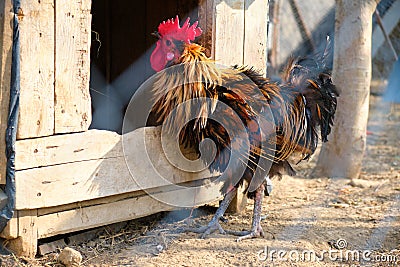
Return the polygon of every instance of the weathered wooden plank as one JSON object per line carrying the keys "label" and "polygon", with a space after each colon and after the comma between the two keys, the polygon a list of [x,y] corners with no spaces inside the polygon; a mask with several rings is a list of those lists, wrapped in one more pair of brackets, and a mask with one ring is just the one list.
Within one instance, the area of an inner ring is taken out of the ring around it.
{"label": "weathered wooden plank", "polygon": [[243,64],[244,42],[244,8],[245,0],[216,0],[215,13],[215,59],[217,63],[229,66],[235,64]]}
{"label": "weathered wooden plank", "polygon": [[245,0],[245,20],[244,51],[244,64],[253,66],[257,69],[261,71],[265,74],[266,73],[267,51],[267,30],[268,8],[268,0]]}
{"label": "weathered wooden plank", "polygon": [[[165,199],[172,198],[189,198],[193,199],[192,191],[185,189],[177,191],[173,191],[156,194],[152,197],[148,195],[144,195],[139,197],[106,204],[93,206],[82,208],[40,216],[37,218],[38,230],[38,237],[43,238],[56,235],[100,226],[113,223],[142,217],[162,211],[166,211],[175,209],[175,207],[159,201],[153,197]],[[203,189],[199,191],[196,197],[197,205],[200,205],[214,201],[221,197],[219,192],[220,184],[216,184],[206,189],[208,190]]]}
{"label": "weathered wooden plank", "polygon": [[16,172],[16,187],[18,188],[16,194],[16,209],[27,209],[54,206],[106,196],[110,194],[114,194],[128,192],[125,190],[139,190],[131,177],[129,171],[126,166],[123,157],[115,158],[86,161],[25,170]]}
{"label": "weathered wooden plank", "polygon": [[51,136],[47,137],[31,139],[19,140],[16,143],[16,170],[20,170],[38,167],[49,166],[59,164],[110,157],[122,156],[121,140],[121,136],[114,132],[99,130],[90,130],[85,132]]}
{"label": "weathered wooden plank", "polygon": [[[127,199],[134,198],[142,196],[146,194],[153,194],[161,192],[165,192],[170,191],[176,189],[175,185],[173,186],[168,186],[146,189],[145,191],[143,190],[135,191],[111,196],[84,201],[67,204],[59,206],[50,207],[38,209],[38,216],[41,216],[53,213],[64,211],[91,206],[100,205],[116,202]],[[216,178],[215,176],[210,178],[210,177],[203,179],[180,184],[180,186],[192,187],[195,186],[210,184],[211,180],[213,180]]]}
{"label": "weathered wooden plank", "polygon": [[[7,124],[9,106],[11,71],[12,49],[12,38],[13,34],[12,25],[13,27],[12,19],[13,17],[11,0],[7,0],[3,1],[0,1],[0,151],[5,151],[5,135]],[[6,164],[6,158],[5,153],[0,153],[0,184],[5,184]]]}
{"label": "weathered wooden plank", "polygon": [[[165,156],[161,143],[159,128],[148,127],[139,129],[124,136],[123,145],[117,143],[109,152],[102,150],[97,159],[81,161],[38,168],[27,169],[16,172],[16,185],[18,189],[16,195],[16,209],[27,209],[40,208],[60,205],[119,194],[194,180],[212,176],[207,169],[199,172],[187,172],[173,166],[170,162],[178,162],[179,158],[173,155],[169,155],[169,161]],[[60,153],[50,154],[50,158],[55,155],[56,159]],[[68,154],[66,150],[60,148],[60,151],[64,151]],[[99,139],[98,142],[108,143]],[[94,154],[86,150],[89,155]]]}
{"label": "weathered wooden plank", "polygon": [[19,120],[18,124],[17,139],[51,135],[54,133],[54,0],[46,0],[38,1],[22,0],[21,3],[22,14],[19,19],[20,39],[20,87],[21,85]]}
{"label": "weathered wooden plank", "polygon": [[[64,211],[91,206],[97,205],[101,205],[113,202],[122,201],[120,200],[136,197],[145,194],[145,192],[143,191],[136,191],[132,192],[105,197],[101,198],[93,199],[85,201],[77,202],[63,205],[44,208],[38,209],[38,216],[41,216],[53,213]],[[150,192],[153,190],[151,189],[145,191]]]}
{"label": "weathered wooden plank", "polygon": [[91,0],[75,0],[71,1],[57,1],[55,7],[56,17],[55,30],[56,34],[55,45],[55,106],[54,110],[55,122],[55,133],[78,132],[87,130],[91,122],[91,104],[89,90],[90,66],[90,49],[91,27]]}
{"label": "weathered wooden plank", "polygon": [[[122,145],[122,136],[114,132],[102,130],[90,130],[85,132],[62,135],[56,135],[47,137],[31,139],[19,140],[16,143],[16,170],[24,170],[33,168],[50,166],[60,164],[98,159],[102,159],[116,157],[121,157],[125,154]],[[155,146],[156,151],[160,151],[168,149],[170,152],[173,148],[166,145],[161,149],[160,134],[160,127],[148,127],[145,129],[140,129],[135,133],[126,134],[125,143],[129,147],[124,150],[130,151],[130,147],[136,149],[135,144],[140,143],[142,144],[141,150],[145,151],[144,140],[149,148]],[[136,151],[132,151],[136,157]]]}

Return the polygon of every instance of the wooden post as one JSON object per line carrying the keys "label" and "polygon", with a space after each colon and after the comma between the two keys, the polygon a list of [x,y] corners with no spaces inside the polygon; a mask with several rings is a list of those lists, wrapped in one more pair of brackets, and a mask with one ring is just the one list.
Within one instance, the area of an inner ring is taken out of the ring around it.
{"label": "wooden post", "polygon": [[244,192],[247,186],[247,182],[245,180],[242,185],[238,188],[236,196],[234,198],[230,204],[226,212],[229,213],[238,213],[240,214],[245,212],[246,211],[247,201],[247,196]]}
{"label": "wooden post", "polygon": [[11,65],[12,55],[12,46],[13,26],[12,19],[13,17],[11,0],[6,0],[4,1],[0,1],[0,184],[5,184],[6,167],[5,142],[5,135],[7,124],[9,110],[10,92]]}
{"label": "wooden post", "polygon": [[22,210],[18,211],[18,228],[19,226],[18,237],[15,239],[9,240],[8,248],[14,252],[19,256],[23,256],[32,258],[36,255],[37,251],[38,230],[38,226],[36,222],[37,220],[37,209],[33,210]]}

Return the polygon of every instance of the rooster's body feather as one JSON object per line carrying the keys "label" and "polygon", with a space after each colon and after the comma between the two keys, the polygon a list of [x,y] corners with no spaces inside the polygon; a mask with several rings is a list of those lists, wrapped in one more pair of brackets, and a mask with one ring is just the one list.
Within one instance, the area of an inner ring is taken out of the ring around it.
{"label": "rooster's body feather", "polygon": [[[280,176],[285,173],[292,175],[295,173],[288,161],[295,155],[300,155],[300,159],[307,159],[315,152],[319,139],[326,141],[332,127],[338,93],[331,81],[329,73],[325,70],[323,62],[326,53],[312,61],[290,59],[282,77],[282,82],[275,84],[250,67],[235,66],[231,68],[219,67],[204,54],[204,48],[193,43],[171,39],[174,45],[173,50],[166,42],[168,54],[165,68],[159,75],[153,89],[156,102],[153,108],[158,123],[163,125],[171,134],[179,136],[179,141],[182,146],[195,148],[201,158],[199,147],[201,142],[210,138],[216,146],[214,158],[201,157],[211,170],[226,172],[226,179],[221,190],[227,202],[231,200],[232,193],[245,179],[249,185],[247,192],[249,197],[255,197],[257,208],[261,210],[260,195],[268,185],[268,177]],[[251,237],[263,234],[257,218],[256,206]],[[220,207],[221,212],[217,213],[205,232],[209,233],[211,228],[218,224],[218,220],[225,210]],[[230,130],[235,130],[243,126],[247,138],[231,135]],[[243,168],[228,166],[231,158],[238,159]]]}
{"label": "rooster's body feather", "polygon": [[[248,132],[250,147],[250,154],[240,155],[243,164],[247,164],[247,169],[241,179],[236,178],[239,182],[230,186],[238,186],[244,178],[249,182],[254,176],[253,172],[257,167],[260,157],[265,158],[273,163],[270,169],[265,175],[271,177],[285,173],[294,174],[288,160],[293,154],[301,155],[302,159],[308,159],[314,152],[317,146],[319,135],[325,142],[332,126],[336,103],[337,91],[331,82],[328,73],[307,73],[307,67],[298,65],[292,60],[285,71],[284,78],[281,84],[273,83],[250,67],[218,68],[214,62],[205,56],[202,47],[196,44],[187,44],[184,49],[184,53],[180,59],[179,67],[167,69],[160,75],[154,87],[154,95],[157,100],[152,112],[157,115],[157,122],[164,125],[171,133],[183,123],[188,123],[179,131],[180,143],[185,146],[197,148],[204,139],[211,139],[217,147],[216,157],[210,166],[212,170],[224,171],[230,158],[230,154],[235,152],[236,147],[242,148],[246,145],[233,143],[226,129],[234,129],[238,127],[235,123],[240,123],[245,126]],[[208,120],[212,113],[221,111],[228,114],[218,114],[218,118],[224,120],[217,123],[213,120]],[[191,103],[195,108],[187,106],[181,109],[177,109],[179,105],[195,100]],[[271,110],[272,117],[259,114],[266,109]],[[218,103],[223,103],[231,109],[217,109]],[[234,120],[231,111],[239,115],[240,121]],[[262,147],[270,148],[272,143],[275,148],[263,151]],[[223,194],[229,187],[229,180],[224,188]],[[254,183],[259,185],[262,181]],[[174,116],[170,115],[174,110]],[[244,140],[234,140],[239,142]]]}

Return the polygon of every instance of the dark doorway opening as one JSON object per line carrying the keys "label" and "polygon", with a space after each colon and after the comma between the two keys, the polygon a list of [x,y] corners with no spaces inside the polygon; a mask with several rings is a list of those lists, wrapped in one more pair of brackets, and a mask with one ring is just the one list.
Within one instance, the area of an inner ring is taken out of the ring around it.
{"label": "dark doorway opening", "polygon": [[116,1],[110,0],[97,0],[92,2],[92,32],[90,89],[92,102],[92,123],[90,128],[110,130],[121,133],[123,115],[131,97],[142,83],[154,73],[150,66],[149,58],[157,39],[150,34],[156,30],[160,22],[178,15],[183,20],[190,15],[192,21],[198,19],[198,12],[199,0],[149,0],[143,1],[121,0]]}

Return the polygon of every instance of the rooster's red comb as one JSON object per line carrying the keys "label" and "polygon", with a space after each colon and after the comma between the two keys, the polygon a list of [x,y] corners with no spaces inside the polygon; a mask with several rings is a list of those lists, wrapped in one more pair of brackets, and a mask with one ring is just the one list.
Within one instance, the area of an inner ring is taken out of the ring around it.
{"label": "rooster's red comb", "polygon": [[201,28],[197,27],[198,23],[198,21],[194,22],[190,27],[190,18],[187,18],[184,24],[180,28],[179,22],[179,18],[177,15],[175,19],[168,19],[167,21],[163,21],[159,26],[158,28],[158,32],[161,36],[162,37],[169,36],[174,38],[174,39],[183,41],[187,43],[189,43],[202,34],[202,32]]}

